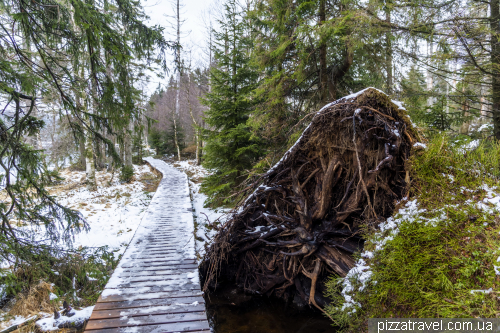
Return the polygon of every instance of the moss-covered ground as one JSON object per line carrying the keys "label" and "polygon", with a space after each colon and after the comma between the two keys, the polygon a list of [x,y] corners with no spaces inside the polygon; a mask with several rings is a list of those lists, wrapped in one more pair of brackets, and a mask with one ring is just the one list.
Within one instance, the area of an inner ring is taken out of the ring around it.
{"label": "moss-covered ground", "polygon": [[452,139],[445,136],[437,136],[427,144],[427,148],[414,154],[411,163],[411,184],[410,197],[400,202],[393,217],[378,227],[365,230],[367,240],[364,252],[358,255],[358,264],[345,279],[332,278],[329,284],[329,296],[334,300],[326,310],[343,330],[349,332],[367,331],[367,319],[392,317],[413,318],[436,318],[473,317],[494,318],[500,316],[500,239],[500,145],[493,141],[474,142]]}

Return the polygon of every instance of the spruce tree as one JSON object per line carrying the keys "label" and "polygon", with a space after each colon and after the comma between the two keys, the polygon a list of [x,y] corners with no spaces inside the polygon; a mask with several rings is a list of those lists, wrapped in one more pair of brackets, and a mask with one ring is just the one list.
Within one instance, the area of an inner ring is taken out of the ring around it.
{"label": "spruce tree", "polygon": [[215,41],[213,49],[216,65],[210,70],[211,90],[201,102],[210,108],[205,113],[205,121],[209,128],[205,130],[206,142],[203,165],[213,173],[206,177],[202,185],[202,190],[209,195],[206,205],[228,205],[237,198],[229,196],[235,187],[245,180],[247,171],[251,168],[261,153],[259,142],[251,133],[247,123],[250,113],[254,110],[256,103],[253,93],[257,84],[258,74],[250,64],[249,51],[252,47],[252,39],[248,36],[247,23],[243,18],[242,13],[237,10],[236,0],[230,0],[225,3],[224,19],[220,21],[220,29],[214,32]]}
{"label": "spruce tree", "polygon": [[[361,7],[356,0],[341,1],[323,0],[263,0],[255,3],[253,10],[249,12],[249,18],[253,21],[256,42],[252,57],[262,74],[257,93],[262,102],[252,116],[250,124],[254,132],[266,140],[267,152],[266,161],[275,162],[280,159],[284,150],[295,141],[310,118],[304,118],[308,114],[318,110],[326,104],[350,93],[371,86],[382,89],[389,79],[383,79],[387,66],[394,67],[387,55],[386,46],[388,38],[392,42],[392,36],[387,29],[371,23],[365,14],[357,14],[355,9]],[[256,170],[263,171],[268,167],[269,163],[254,166]]]}
{"label": "spruce tree", "polygon": [[[86,132],[91,140],[105,144],[109,155],[117,159],[114,143],[104,136],[125,125],[137,115],[137,95],[130,69],[130,63],[143,61],[149,63],[154,60],[164,61],[164,51],[172,46],[164,39],[161,27],[150,28],[143,24],[145,17],[138,2],[130,0],[120,1],[91,1],[75,0],[64,2],[49,0],[37,1],[15,0],[0,0],[0,102],[2,111],[0,117],[0,188],[5,195],[0,202],[0,257],[14,264],[36,262],[35,254],[45,248],[56,249],[59,241],[71,241],[73,233],[89,227],[78,212],[60,205],[46,188],[51,182],[50,172],[44,162],[43,152],[26,142],[25,137],[37,135],[44,125],[43,121],[35,116],[35,110],[47,103],[47,95],[57,101],[60,117],[66,119],[76,139],[82,139]],[[45,242],[34,242],[31,231],[42,227],[46,232]],[[18,228],[14,221],[34,228]]]}

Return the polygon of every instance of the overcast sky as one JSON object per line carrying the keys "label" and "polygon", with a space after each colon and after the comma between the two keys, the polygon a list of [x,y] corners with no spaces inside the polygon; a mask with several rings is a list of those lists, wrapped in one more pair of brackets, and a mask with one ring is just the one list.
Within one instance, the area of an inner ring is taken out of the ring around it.
{"label": "overcast sky", "polygon": [[[206,51],[206,41],[208,32],[205,27],[205,23],[208,19],[208,12],[214,0],[181,0],[180,2],[183,7],[181,10],[181,20],[185,20],[181,28],[183,32],[181,35],[181,43],[183,50],[182,58],[186,60],[189,54],[189,50],[191,50],[192,62],[193,67],[201,66],[202,62],[206,61],[205,53]],[[175,40],[176,36],[175,31],[168,22],[175,23],[175,18],[166,16],[175,16],[174,8],[172,3],[177,0],[140,0],[147,14],[150,18],[149,25],[158,24],[165,27],[165,38],[168,40]],[[152,81],[148,88],[150,92],[158,86],[159,78],[151,77]],[[173,68],[173,64],[171,62],[168,67]]]}

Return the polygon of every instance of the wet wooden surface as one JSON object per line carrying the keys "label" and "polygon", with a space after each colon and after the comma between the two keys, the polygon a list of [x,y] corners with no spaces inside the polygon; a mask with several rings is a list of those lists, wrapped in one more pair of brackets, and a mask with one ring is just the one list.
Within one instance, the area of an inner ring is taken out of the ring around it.
{"label": "wet wooden surface", "polygon": [[194,255],[193,222],[192,211],[186,175],[159,160],[147,159],[149,163],[163,174],[163,178],[130,244],[96,304],[85,330],[89,333],[108,332],[210,332],[205,309],[205,304],[199,284],[198,269]]}

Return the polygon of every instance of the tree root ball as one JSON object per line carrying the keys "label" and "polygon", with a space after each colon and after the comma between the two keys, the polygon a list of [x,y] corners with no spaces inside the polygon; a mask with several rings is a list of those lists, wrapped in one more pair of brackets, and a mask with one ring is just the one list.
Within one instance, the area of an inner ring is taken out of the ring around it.
{"label": "tree root ball", "polygon": [[343,98],[329,104],[319,111],[294,145],[273,168],[255,182],[249,191],[249,196],[231,214],[229,219],[221,228],[208,249],[201,267],[204,278],[204,290],[215,288],[218,282],[222,281],[234,283],[248,293],[298,299],[305,303],[321,308],[325,306],[323,295],[325,281],[334,274],[343,278],[354,265],[353,254],[363,249],[363,230],[375,227],[391,215],[397,201],[407,195],[409,186],[408,160],[418,136],[404,110],[382,92],[372,87]]}

